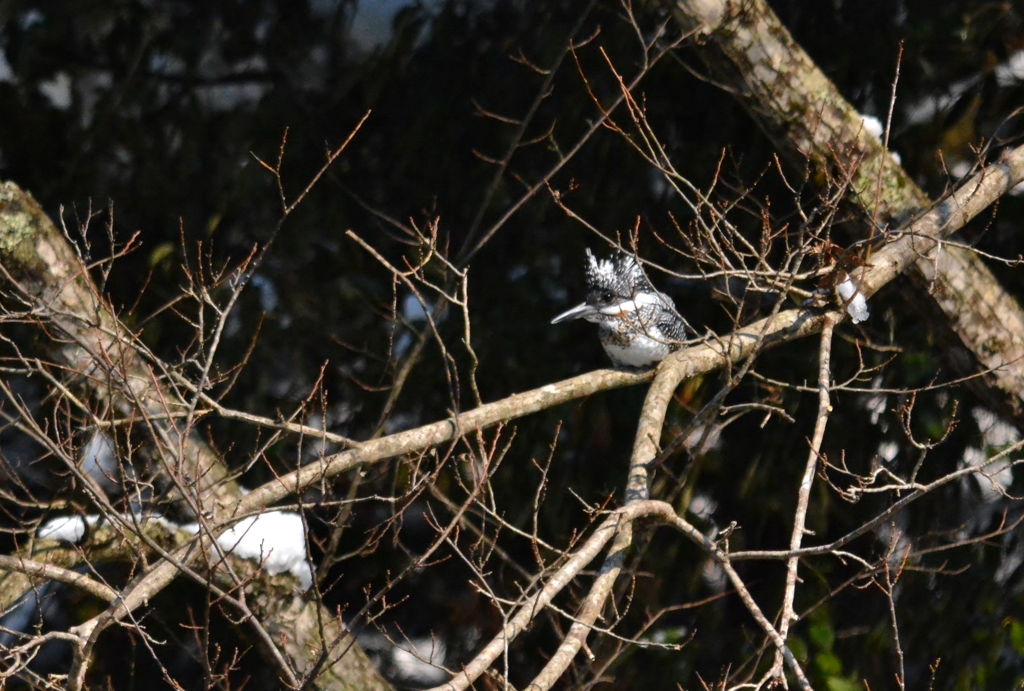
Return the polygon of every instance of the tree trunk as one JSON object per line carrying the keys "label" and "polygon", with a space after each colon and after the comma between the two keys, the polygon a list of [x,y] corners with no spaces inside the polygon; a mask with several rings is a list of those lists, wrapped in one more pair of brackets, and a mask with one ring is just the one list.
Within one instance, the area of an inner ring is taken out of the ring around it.
{"label": "tree trunk", "polygon": [[[778,148],[802,164],[809,161],[815,182],[823,187],[848,185],[847,199],[863,209],[869,230],[876,219],[906,219],[918,215],[932,205],[929,199],[863,124],[862,118],[794,40],[764,0],[677,0],[674,14],[685,30],[694,32],[703,45],[697,52],[716,80],[730,87]],[[983,398],[995,409],[1024,424],[1024,312],[973,251],[944,244],[936,257],[921,260],[908,272],[913,288],[908,294],[917,309],[935,325],[950,364],[966,375],[981,369],[984,376],[973,380]]]}
{"label": "tree trunk", "polygon": [[[190,495],[189,505],[221,518],[232,516],[243,493],[220,458],[192,429],[182,429],[170,414],[186,408],[185,402],[138,353],[134,336],[123,327],[100,294],[68,239],[57,229],[34,199],[11,182],[0,185],[0,273],[9,300],[8,309],[24,308],[27,317],[38,320],[41,328],[56,331],[41,341],[50,347],[53,360],[72,374],[76,384],[126,418],[139,420],[166,450],[180,450],[167,472],[178,474],[171,482]],[[321,650],[336,638],[342,622],[316,602],[297,595],[295,579],[259,573],[250,584],[258,586],[264,626],[288,655],[300,674],[309,668]],[[391,689],[359,647],[353,644],[342,657],[337,650],[317,678],[318,688],[343,690],[366,689],[373,691]],[[0,598],[0,612],[6,609],[20,594],[36,586],[45,576],[13,572],[4,580],[6,597]],[[44,562],[71,569],[84,564],[84,550],[58,548],[49,543]],[[137,553],[120,542],[121,558],[130,558]],[[20,553],[24,559],[33,559],[31,546]],[[106,557],[93,554],[100,562]]]}

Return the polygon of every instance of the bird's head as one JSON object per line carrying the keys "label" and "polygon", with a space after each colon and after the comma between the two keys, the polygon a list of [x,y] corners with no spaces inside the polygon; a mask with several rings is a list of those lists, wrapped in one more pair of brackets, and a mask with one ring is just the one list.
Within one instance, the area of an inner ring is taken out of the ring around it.
{"label": "bird's head", "polygon": [[641,305],[659,303],[658,295],[644,275],[633,256],[619,252],[613,259],[596,259],[591,251],[587,248],[586,287],[586,301],[553,318],[552,324],[580,318],[595,322],[599,322],[622,317],[628,312],[636,311]]}

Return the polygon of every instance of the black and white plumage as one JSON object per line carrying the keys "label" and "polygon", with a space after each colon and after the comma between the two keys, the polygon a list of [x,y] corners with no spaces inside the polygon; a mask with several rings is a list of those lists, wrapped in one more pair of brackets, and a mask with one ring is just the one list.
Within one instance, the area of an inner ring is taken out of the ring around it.
{"label": "black and white plumage", "polygon": [[677,348],[688,332],[686,323],[676,312],[672,300],[652,286],[632,256],[620,252],[611,259],[597,260],[587,248],[586,288],[587,292],[585,302],[555,317],[551,324],[582,318],[598,324],[600,341],[606,352],[616,366],[641,368],[650,366],[660,361]]}

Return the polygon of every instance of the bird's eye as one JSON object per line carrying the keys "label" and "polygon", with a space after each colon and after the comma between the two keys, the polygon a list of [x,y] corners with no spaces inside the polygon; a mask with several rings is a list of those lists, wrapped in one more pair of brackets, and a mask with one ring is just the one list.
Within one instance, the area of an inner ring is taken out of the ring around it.
{"label": "bird's eye", "polygon": [[605,303],[610,303],[613,301],[614,297],[613,293],[610,291],[604,291],[600,296],[601,301]]}

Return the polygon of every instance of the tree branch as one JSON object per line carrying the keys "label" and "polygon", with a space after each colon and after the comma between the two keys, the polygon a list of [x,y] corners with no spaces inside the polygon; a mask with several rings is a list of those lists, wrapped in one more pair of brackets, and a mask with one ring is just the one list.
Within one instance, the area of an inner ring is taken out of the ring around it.
{"label": "tree branch", "polygon": [[[674,14],[685,32],[697,31],[703,41],[698,53],[718,82],[730,87],[780,150],[795,158],[801,166],[809,162],[816,178],[849,187],[848,198],[863,209],[869,226],[875,218],[907,219],[932,203],[876,138],[865,129],[862,118],[794,40],[764,0],[676,0]],[[923,314],[933,318],[940,333],[954,332],[957,338],[949,341],[946,347],[960,351],[966,346],[974,360],[988,375],[980,393],[994,407],[1024,422],[1024,312],[981,260],[968,249],[948,245],[934,261],[921,259],[909,273],[914,287],[913,300]],[[879,229],[871,225],[867,232],[873,238]],[[948,357],[955,364],[963,358]]]}

